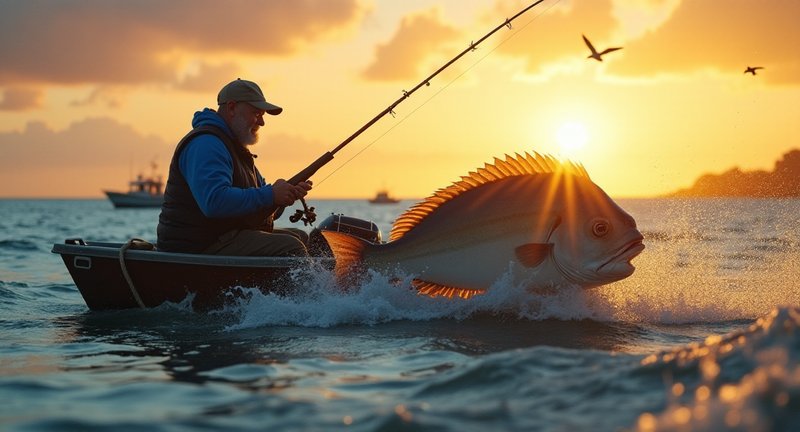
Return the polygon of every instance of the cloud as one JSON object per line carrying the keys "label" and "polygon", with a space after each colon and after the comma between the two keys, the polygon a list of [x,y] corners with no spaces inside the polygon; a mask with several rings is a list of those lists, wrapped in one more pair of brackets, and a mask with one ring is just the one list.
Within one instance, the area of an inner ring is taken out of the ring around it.
{"label": "cloud", "polygon": [[800,41],[800,27],[797,22],[800,15],[800,3],[796,0],[772,0],[768,2],[745,0],[729,0],[722,2],[715,0],[692,0],[682,2],[672,15],[661,27],[626,45],[624,60],[610,64],[609,72],[635,76],[693,72],[705,69],[714,69],[741,75],[746,66],[763,66],[767,68],[757,77],[773,83],[800,84],[800,60],[796,46]]}
{"label": "cloud", "polygon": [[[537,17],[523,16],[513,23],[513,30],[518,32],[499,47],[498,52],[524,61],[526,71],[533,73],[542,72],[547,65],[571,58],[584,59],[589,53],[580,35],[585,34],[597,48],[613,45],[617,46],[618,41],[609,38],[619,24],[615,18],[611,0],[576,0],[567,6],[560,6],[547,9],[553,3],[542,3],[541,8],[527,12]],[[519,5],[500,5],[498,7],[500,16],[510,16],[518,11]],[[499,16],[496,11],[493,16]]]}
{"label": "cloud", "polygon": [[389,42],[376,46],[374,61],[363,71],[363,77],[369,80],[385,81],[411,79],[419,76],[419,68],[424,65],[427,58],[449,42],[455,40],[459,34],[457,30],[441,21],[439,9],[433,9],[426,12],[412,15],[403,18],[397,30]]}
{"label": "cloud", "polygon": [[[731,0],[721,3],[715,0],[684,0],[677,3],[671,0],[575,0],[565,5],[559,3],[547,11],[548,3],[541,4],[545,12],[530,22],[529,26],[498,48],[499,52],[523,61],[527,72],[540,74],[550,66],[585,58],[588,53],[580,38],[582,32],[598,47],[623,46],[624,50],[613,54],[605,64],[607,74],[631,77],[649,77],[671,74],[688,74],[705,70],[715,70],[742,76],[746,66],[765,66],[757,78],[773,84],[800,84],[800,59],[790,41],[800,41],[800,26],[796,25],[800,12],[800,2],[793,0],[776,0],[768,2],[756,2],[749,0]],[[502,14],[512,15],[520,5],[501,1],[491,16]],[[527,22],[523,16],[515,26]]]}
{"label": "cloud", "polygon": [[2,95],[2,100],[0,100],[0,111],[21,111],[38,108],[42,105],[43,94],[40,90],[28,88],[12,88],[6,88]]}
{"label": "cloud", "polygon": [[0,196],[14,197],[27,196],[98,196],[104,188],[125,189],[132,169],[149,172],[149,162],[156,161],[164,174],[176,143],[167,143],[157,137],[140,134],[131,127],[108,118],[92,118],[71,124],[68,128],[58,131],[51,129],[41,122],[29,122],[22,131],[0,132],[0,190]]}
{"label": "cloud", "polygon": [[131,127],[109,118],[92,118],[71,124],[68,128],[60,131],[52,130],[42,122],[29,122],[22,131],[0,132],[0,151],[4,156],[0,161],[0,171],[22,175],[26,172],[67,166],[75,169],[76,174],[85,168],[100,165],[127,165],[133,154],[148,159],[155,157],[169,160],[175,143],[166,143],[153,135],[147,136],[136,131]]}
{"label": "cloud", "polygon": [[[29,122],[22,131],[0,132],[0,192],[0,196],[97,196],[103,188],[124,189],[129,176],[141,171],[149,174],[149,163],[155,161],[159,167],[158,173],[166,177],[168,167],[179,137],[169,142],[153,135],[142,134],[130,126],[106,117],[96,117],[73,123],[63,130],[55,130],[40,121]],[[328,143],[293,135],[265,132],[257,145],[250,149],[263,157],[257,158],[257,165],[270,182],[278,177],[289,178],[304,168],[312,161],[328,150]]]}
{"label": "cloud", "polygon": [[242,54],[273,56],[288,56],[298,53],[306,46],[342,32],[359,21],[362,13],[356,0],[299,0],[285,1],[229,0],[172,0],[167,2],[156,0],[64,0],[55,2],[48,0],[0,0],[0,67],[0,85],[12,83],[61,84],[131,84],[173,81],[186,53],[204,56]]}
{"label": "cloud", "polygon": [[102,104],[109,108],[118,108],[123,104],[119,96],[119,91],[108,86],[101,86],[92,90],[85,98],[73,100],[70,104],[70,106],[77,107],[82,107],[97,104]]}
{"label": "cloud", "polygon": [[214,65],[202,62],[198,66],[197,71],[189,74],[177,82],[176,88],[182,90],[200,92],[217,91],[221,83],[228,82],[233,77],[240,75],[241,69],[237,64],[230,62]]}

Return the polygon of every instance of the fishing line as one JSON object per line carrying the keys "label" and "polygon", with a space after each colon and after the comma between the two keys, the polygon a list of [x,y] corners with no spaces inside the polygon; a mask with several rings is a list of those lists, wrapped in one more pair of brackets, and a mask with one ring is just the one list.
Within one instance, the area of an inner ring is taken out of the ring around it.
{"label": "fishing line", "polygon": [[326,180],[332,176],[342,168],[347,165],[388,134],[436,97],[442,92],[447,89],[456,81],[483,61],[496,50],[523,31],[535,20],[539,18],[546,13],[562,0],[555,0],[554,2],[533,17],[517,29],[511,32],[506,38],[502,39],[499,43],[470,65],[426,99],[419,105],[414,108],[405,116],[401,118],[394,124],[337,167],[319,181],[315,182],[315,186],[319,186]]}

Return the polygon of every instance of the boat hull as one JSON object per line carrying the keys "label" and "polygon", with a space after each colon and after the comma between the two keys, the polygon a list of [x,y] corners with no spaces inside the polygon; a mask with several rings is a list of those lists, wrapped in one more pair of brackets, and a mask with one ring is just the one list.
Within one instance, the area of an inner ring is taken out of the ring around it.
{"label": "boat hull", "polygon": [[161,207],[163,200],[163,195],[153,195],[145,193],[127,193],[108,191],[104,191],[109,199],[116,208],[129,208],[152,207]]}
{"label": "boat hull", "polygon": [[391,197],[387,191],[379,191],[374,197],[368,200],[372,204],[394,204],[399,202],[401,200]]}
{"label": "boat hull", "polygon": [[371,199],[370,198],[369,203],[374,204],[395,204],[401,201],[398,199],[388,198],[384,198],[386,199]]}
{"label": "boat hull", "polygon": [[[290,273],[297,266],[309,266],[306,258],[276,257],[242,257],[172,253],[149,250],[126,249],[122,263],[119,255],[123,245],[115,243],[88,243],[77,239],[54,245],[51,252],[60,254],[72,278],[90,310],[107,310],[158,306],[166,302],[179,303],[192,296],[192,307],[196,310],[205,310],[219,308],[232,299],[243,294],[242,288],[257,288],[265,293],[290,294],[294,285]],[[332,269],[333,260],[329,258],[313,258],[323,265]],[[138,303],[132,289],[132,284],[143,305]],[[123,272],[123,264],[131,280],[130,285]]]}

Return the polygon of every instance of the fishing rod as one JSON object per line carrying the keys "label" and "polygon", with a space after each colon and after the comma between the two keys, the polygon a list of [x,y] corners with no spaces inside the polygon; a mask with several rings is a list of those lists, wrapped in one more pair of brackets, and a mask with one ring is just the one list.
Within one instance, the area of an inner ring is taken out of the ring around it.
{"label": "fishing rod", "polygon": [[[471,42],[469,46],[430,75],[408,91],[404,90],[399,98],[374,117],[333,149],[325,153],[300,172],[290,178],[287,182],[294,185],[307,180],[321,168],[332,160],[335,154],[377,122],[387,114],[394,114],[394,109],[419,89],[424,86],[429,86],[431,80],[466,54],[476,49],[478,45],[502,28],[506,27],[511,30],[511,22],[545,0],[537,0],[500,24],[475,42]],[[300,198],[304,210],[299,210],[289,218],[292,223],[302,220],[307,226],[315,221],[314,207],[307,207],[305,200]],[[275,219],[281,215],[283,208],[274,205],[268,209],[270,214],[275,214]]]}

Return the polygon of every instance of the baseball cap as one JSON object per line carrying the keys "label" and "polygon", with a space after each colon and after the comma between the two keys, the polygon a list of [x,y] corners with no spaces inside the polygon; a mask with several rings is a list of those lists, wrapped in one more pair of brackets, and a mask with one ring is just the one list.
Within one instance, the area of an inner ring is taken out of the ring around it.
{"label": "baseball cap", "polygon": [[218,95],[218,106],[228,102],[245,102],[272,115],[277,115],[282,112],[282,108],[266,101],[262,91],[258,85],[254,82],[238,78],[226,85],[221,89]]}

